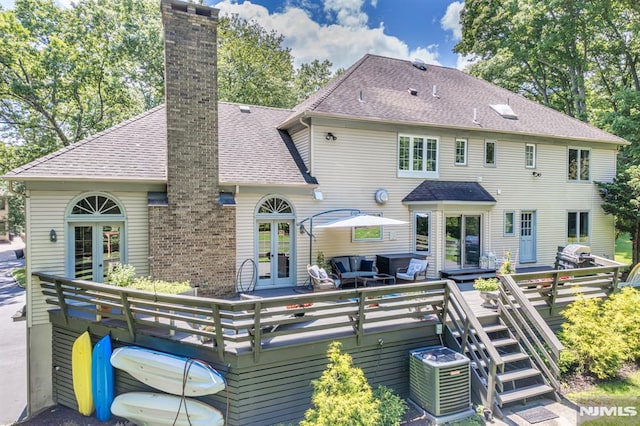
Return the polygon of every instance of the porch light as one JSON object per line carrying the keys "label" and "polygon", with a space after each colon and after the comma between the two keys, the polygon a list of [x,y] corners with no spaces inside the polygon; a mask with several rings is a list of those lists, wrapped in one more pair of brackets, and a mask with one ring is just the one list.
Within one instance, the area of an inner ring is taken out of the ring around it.
{"label": "porch light", "polygon": [[56,242],[57,240],[57,235],[55,230],[53,229],[51,229],[49,234],[49,238],[51,242]]}
{"label": "porch light", "polygon": [[329,132],[328,131],[324,139],[331,141],[336,141],[337,139],[337,138],[333,133]]}

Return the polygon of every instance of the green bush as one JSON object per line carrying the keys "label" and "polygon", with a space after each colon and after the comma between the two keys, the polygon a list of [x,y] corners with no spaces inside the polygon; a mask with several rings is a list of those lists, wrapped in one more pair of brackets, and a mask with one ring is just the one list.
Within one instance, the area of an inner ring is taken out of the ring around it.
{"label": "green bush", "polygon": [[117,263],[107,274],[107,282],[113,285],[147,291],[156,293],[175,294],[184,293],[192,289],[188,281],[180,282],[170,282],[159,280],[154,280],[150,277],[136,277],[135,272],[135,267],[131,265]]}
{"label": "green bush", "polygon": [[379,426],[399,426],[408,407],[406,402],[391,389],[379,384],[373,393],[374,398],[379,401],[379,411],[380,417],[378,423]]}
{"label": "green bush", "polygon": [[582,295],[562,312],[567,321],[562,325],[563,329],[560,337],[565,345],[567,353],[561,359],[561,367],[566,373],[575,369],[579,371],[588,371],[601,379],[615,377],[624,362],[638,359],[640,354],[640,332],[637,325],[640,321],[640,296],[637,290],[630,288],[625,288],[619,293],[613,295],[604,302],[596,298],[586,298]]}
{"label": "green bush", "polygon": [[304,426],[349,426],[353,425],[368,426],[377,426],[380,418],[379,409],[380,401],[375,399],[371,389],[362,370],[353,366],[351,356],[340,352],[341,343],[333,341],[329,346],[327,354],[329,362],[325,370],[320,378],[311,382],[314,389],[312,399],[313,407],[306,411],[305,418],[299,425]]}
{"label": "green bush", "polygon": [[107,282],[111,284],[116,286],[127,287],[131,285],[134,281],[135,277],[135,267],[131,265],[118,263],[111,267],[107,274]]}

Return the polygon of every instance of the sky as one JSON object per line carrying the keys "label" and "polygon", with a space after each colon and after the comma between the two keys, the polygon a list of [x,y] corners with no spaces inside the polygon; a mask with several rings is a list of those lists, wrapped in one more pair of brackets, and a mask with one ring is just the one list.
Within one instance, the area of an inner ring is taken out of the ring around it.
{"label": "sky", "polygon": [[[283,44],[291,50],[295,66],[317,59],[321,60],[329,59],[333,64],[333,69],[346,68],[368,53],[404,59],[421,59],[425,62],[450,67],[463,68],[469,61],[452,51],[461,34],[459,16],[464,1],[440,0],[222,0],[206,0],[208,4],[219,8],[222,14],[235,13],[248,20],[254,20],[267,30],[274,30],[285,36]],[[5,8],[13,7],[14,0],[0,0],[0,4]],[[72,0],[56,0],[62,7],[68,7]]]}

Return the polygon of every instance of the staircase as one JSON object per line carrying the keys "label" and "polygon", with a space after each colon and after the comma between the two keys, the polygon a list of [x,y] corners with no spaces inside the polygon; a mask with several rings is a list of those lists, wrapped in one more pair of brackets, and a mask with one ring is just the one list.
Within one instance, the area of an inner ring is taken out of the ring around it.
{"label": "staircase", "polygon": [[557,362],[562,347],[544,321],[537,314],[523,295],[508,293],[509,289],[502,288],[497,310],[492,313],[489,309],[479,317],[473,312],[458,289],[452,285],[449,289],[445,338],[447,346],[464,354],[471,360],[472,390],[485,407],[490,407],[496,416],[502,417],[502,408],[512,405],[527,403],[534,399],[552,396],[559,400],[558,393],[560,385],[556,378],[559,374]]}
{"label": "staircase", "polygon": [[[473,359],[478,358],[481,361],[472,363],[472,373],[481,384],[486,388],[488,380],[484,379],[490,374],[489,367],[480,354],[489,344],[493,346],[502,360],[502,364],[496,369],[495,380],[495,396],[497,405],[502,408],[506,404],[519,402],[524,403],[541,396],[546,396],[556,391],[549,383],[505,323],[497,313],[483,317],[479,320],[490,341],[488,342],[463,346],[460,333],[449,324],[447,328],[453,340],[449,339],[448,343],[453,343],[453,348]],[[477,370],[483,369],[483,374]],[[473,351],[473,355],[468,352]]]}

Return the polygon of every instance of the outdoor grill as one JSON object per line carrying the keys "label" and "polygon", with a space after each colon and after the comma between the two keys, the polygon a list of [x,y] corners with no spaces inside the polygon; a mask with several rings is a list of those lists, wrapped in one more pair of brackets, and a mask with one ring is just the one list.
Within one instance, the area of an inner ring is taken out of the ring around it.
{"label": "outdoor grill", "polygon": [[588,246],[577,244],[570,244],[566,246],[558,246],[558,249],[556,257],[556,269],[564,269],[583,268],[595,266],[594,259],[590,252],[590,247]]}

